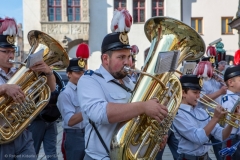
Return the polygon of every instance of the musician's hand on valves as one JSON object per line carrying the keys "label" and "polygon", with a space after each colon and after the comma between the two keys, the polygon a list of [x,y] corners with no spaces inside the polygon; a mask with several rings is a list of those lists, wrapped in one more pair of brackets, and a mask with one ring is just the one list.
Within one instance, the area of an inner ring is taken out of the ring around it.
{"label": "musician's hand on valves", "polygon": [[155,119],[159,122],[160,122],[167,116],[168,112],[167,108],[163,105],[160,104],[157,99],[153,98],[155,99],[151,99],[145,102],[143,103],[145,103],[144,108],[144,113],[149,116]]}
{"label": "musician's hand on valves", "polygon": [[215,118],[219,121],[221,118],[227,114],[227,110],[224,109],[221,105],[217,105],[214,111],[213,119],[214,118]]}
{"label": "musician's hand on valves", "polygon": [[226,94],[228,87],[226,86],[222,86],[220,89],[221,95]]}
{"label": "musician's hand on valves", "polygon": [[12,99],[16,102],[20,103],[25,102],[25,95],[20,86],[19,86],[15,84],[3,84],[3,87],[5,91],[5,95],[6,94],[11,97],[12,97]]}

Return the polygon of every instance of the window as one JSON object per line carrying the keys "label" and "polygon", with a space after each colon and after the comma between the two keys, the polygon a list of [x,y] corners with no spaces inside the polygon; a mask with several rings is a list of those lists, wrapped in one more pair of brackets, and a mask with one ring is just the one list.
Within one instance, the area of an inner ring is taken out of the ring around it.
{"label": "window", "polygon": [[231,27],[227,24],[230,23],[232,21],[233,17],[222,17],[222,34],[233,34]]}
{"label": "window", "polygon": [[126,8],[126,0],[114,0],[114,9]]}
{"label": "window", "polygon": [[203,34],[202,29],[202,18],[191,18],[191,27],[196,30],[199,34]]}
{"label": "window", "polygon": [[133,22],[137,23],[141,22],[145,22],[145,0],[134,0],[133,3]]}
{"label": "window", "polygon": [[152,16],[163,16],[164,14],[164,0],[152,0]]}
{"label": "window", "polygon": [[68,13],[68,21],[80,21],[80,0],[68,0],[67,3],[68,1],[67,7],[68,5],[67,9],[68,7],[67,15]]}
{"label": "window", "polygon": [[48,11],[49,21],[61,21],[61,0],[48,0]]}

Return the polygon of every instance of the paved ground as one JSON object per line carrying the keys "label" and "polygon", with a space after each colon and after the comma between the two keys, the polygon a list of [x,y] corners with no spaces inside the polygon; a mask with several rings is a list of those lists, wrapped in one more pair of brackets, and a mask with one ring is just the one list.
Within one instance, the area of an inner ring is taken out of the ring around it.
{"label": "paved ground", "polygon": [[[63,130],[61,126],[61,122],[59,123],[58,124],[58,129],[57,144],[57,152],[58,160],[63,160],[61,151],[61,147],[62,135]],[[163,160],[173,160],[173,158],[171,152],[167,146],[166,148],[163,155]],[[46,157],[44,153],[43,147],[41,147],[38,160],[46,160]],[[209,153],[210,154],[210,158],[213,160],[216,160],[214,153],[213,155],[213,150],[211,149]]]}

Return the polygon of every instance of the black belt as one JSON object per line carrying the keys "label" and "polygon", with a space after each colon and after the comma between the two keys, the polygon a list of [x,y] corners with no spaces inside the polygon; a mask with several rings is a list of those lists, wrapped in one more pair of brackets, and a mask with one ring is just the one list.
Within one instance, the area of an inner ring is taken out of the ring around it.
{"label": "black belt", "polygon": [[69,133],[85,133],[85,128],[83,129],[64,129],[64,132]]}
{"label": "black belt", "polygon": [[181,154],[179,155],[181,159],[186,160],[208,160],[208,152],[203,155],[201,156],[196,156],[185,154]]}

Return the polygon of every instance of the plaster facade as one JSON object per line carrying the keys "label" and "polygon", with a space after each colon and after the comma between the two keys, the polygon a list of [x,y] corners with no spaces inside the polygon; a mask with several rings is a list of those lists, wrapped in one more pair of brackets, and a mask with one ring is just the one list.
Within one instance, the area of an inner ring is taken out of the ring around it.
{"label": "plaster facade", "polygon": [[[88,61],[88,68],[93,69],[98,68],[101,63],[101,42],[106,34],[111,33],[110,26],[114,11],[114,0],[81,0],[81,6],[83,6],[81,10],[81,22],[67,22],[66,5],[66,0],[62,0],[62,22],[48,22],[47,5],[47,0],[23,0],[24,24],[24,51],[27,52],[30,48],[30,47],[27,41],[27,33],[31,30],[42,30],[60,42],[63,47],[67,49],[70,58],[74,58],[77,45],[82,42],[85,42],[89,44],[91,55]],[[225,0],[164,0],[164,16],[172,17],[176,19],[181,20],[186,24],[191,25],[191,18],[198,17],[203,17],[203,34],[201,35],[207,47],[209,43],[221,37],[224,44],[227,55],[234,55],[234,53],[238,48],[238,35],[236,30],[233,30],[233,34],[229,35],[221,35],[221,17],[235,17],[237,10],[238,0],[233,0],[229,1]],[[143,64],[144,60],[144,53],[151,44],[147,39],[144,32],[144,23],[133,23],[129,35],[130,45],[134,44],[138,46],[140,51],[137,56],[136,67],[140,69]],[[145,0],[145,21],[152,17],[152,4],[151,0]],[[132,16],[133,13],[133,0],[126,0],[126,7]]]}
{"label": "plaster facade", "polygon": [[217,39],[222,38],[222,42],[227,55],[234,55],[235,52],[238,48],[238,35],[237,30],[233,29],[233,34],[227,34],[225,35],[221,33],[222,19],[222,17],[231,17],[235,18],[238,7],[238,0],[230,0],[232,1],[224,0],[210,0],[212,1],[206,0],[182,0],[182,8],[183,22],[189,25],[191,25],[191,18],[198,17],[202,17],[203,21],[203,34],[201,35],[206,45],[207,48],[209,44]]}

